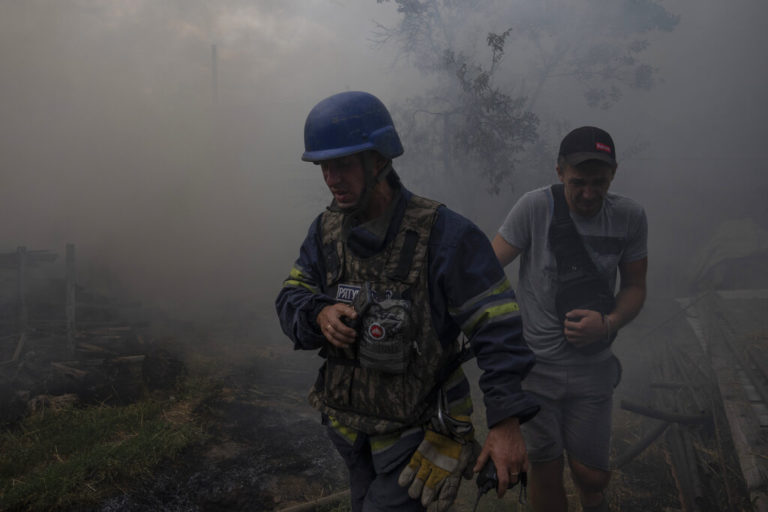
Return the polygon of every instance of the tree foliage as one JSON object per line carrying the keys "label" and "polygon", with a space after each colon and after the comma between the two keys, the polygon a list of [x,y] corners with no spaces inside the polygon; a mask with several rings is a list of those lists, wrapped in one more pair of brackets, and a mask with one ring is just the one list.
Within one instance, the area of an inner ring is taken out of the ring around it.
{"label": "tree foliage", "polygon": [[657,70],[642,58],[649,45],[650,34],[673,30],[679,20],[655,0],[450,0],[377,0],[378,3],[394,3],[400,16],[400,22],[392,28],[378,24],[373,38],[380,45],[398,45],[399,55],[407,59],[423,73],[434,78],[434,86],[423,94],[411,98],[402,110],[403,127],[410,142],[417,143],[424,157],[419,165],[457,177],[470,174],[483,177],[490,193],[498,193],[503,182],[515,175],[522,159],[537,160],[541,147],[535,144],[543,135],[559,137],[562,124],[541,100],[548,86],[553,85],[581,96],[589,107],[608,109],[621,100],[626,90],[650,90],[657,81]]}

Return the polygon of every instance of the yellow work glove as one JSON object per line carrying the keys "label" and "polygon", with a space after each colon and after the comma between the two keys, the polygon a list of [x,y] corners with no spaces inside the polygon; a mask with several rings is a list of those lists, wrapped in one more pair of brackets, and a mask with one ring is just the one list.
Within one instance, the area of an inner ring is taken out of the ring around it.
{"label": "yellow work glove", "polygon": [[472,468],[481,448],[473,438],[467,439],[464,443],[430,430],[426,430],[424,439],[419,446],[408,464],[399,475],[398,484],[403,487],[409,486],[408,493],[411,498],[420,500],[423,506],[439,512],[444,512],[450,507],[457,495],[462,476],[469,479],[473,476]]}

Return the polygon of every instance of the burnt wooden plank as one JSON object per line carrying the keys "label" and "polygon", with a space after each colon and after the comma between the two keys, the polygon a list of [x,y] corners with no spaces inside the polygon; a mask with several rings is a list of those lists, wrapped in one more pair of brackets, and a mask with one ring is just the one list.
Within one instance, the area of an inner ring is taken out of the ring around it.
{"label": "burnt wooden plank", "polygon": [[746,486],[756,510],[760,512],[768,512],[768,494],[765,490],[768,485],[764,476],[768,473],[766,433],[761,431],[758,418],[738,373],[746,371],[741,344],[745,338],[746,333],[762,327],[765,321],[764,315],[758,314],[766,309],[766,299],[760,294],[745,294],[713,294],[706,300],[697,305],[703,324],[702,334],[705,340],[720,394],[731,437]]}

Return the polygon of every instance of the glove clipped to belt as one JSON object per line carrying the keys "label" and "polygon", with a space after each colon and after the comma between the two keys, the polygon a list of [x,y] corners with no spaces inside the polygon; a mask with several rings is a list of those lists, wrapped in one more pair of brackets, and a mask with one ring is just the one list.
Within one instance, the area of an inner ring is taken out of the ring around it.
{"label": "glove clipped to belt", "polygon": [[408,493],[411,498],[420,500],[422,505],[432,511],[445,512],[451,505],[457,496],[461,478],[471,479],[473,475],[473,465],[480,452],[480,447],[471,434],[467,439],[456,439],[427,428],[423,440],[407,465],[400,474],[398,482],[401,487],[408,487]]}

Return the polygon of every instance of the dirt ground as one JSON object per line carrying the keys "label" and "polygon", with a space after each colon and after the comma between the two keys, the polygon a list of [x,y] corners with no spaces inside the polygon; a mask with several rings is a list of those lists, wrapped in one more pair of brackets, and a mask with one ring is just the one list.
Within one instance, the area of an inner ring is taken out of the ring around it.
{"label": "dirt ground", "polygon": [[132,490],[103,504],[98,510],[102,512],[135,511],[242,511],[277,510],[343,489],[346,482],[346,472],[319,422],[319,415],[306,404],[306,392],[313,376],[297,366],[302,362],[272,349],[263,350],[247,347],[233,352],[233,348],[213,345],[214,353],[196,353],[187,357],[198,358],[197,365],[208,361],[210,376],[215,382],[218,392],[213,398],[199,405],[194,412],[202,421],[209,436],[206,442],[189,450],[181,457]]}
{"label": "dirt ground", "polygon": [[[203,417],[210,436],[207,442],[190,450],[178,460],[157,472],[153,477],[103,504],[99,512],[136,511],[267,511],[284,509],[346,490],[346,470],[319,422],[319,414],[306,404],[306,395],[321,361],[315,354],[293,351],[288,340],[279,335],[256,338],[244,332],[225,332],[196,334],[186,357],[199,367],[204,367],[216,381],[219,391],[216,398],[200,405],[196,413]],[[680,508],[672,476],[661,444],[657,442],[623,469],[615,472],[608,498],[616,511],[674,511]],[[646,426],[641,418],[616,407],[613,445],[615,457],[641,437]],[[518,491],[516,487],[501,502],[491,493],[483,497],[478,510],[529,510],[518,502]],[[636,389],[636,382],[644,373],[636,354],[631,355],[636,364],[625,370],[625,379],[617,391],[616,402]],[[478,493],[474,482],[463,483],[454,511],[459,512],[471,511]],[[476,386],[473,390],[476,407],[475,417],[480,440],[484,439],[482,400]],[[579,510],[574,490],[569,486],[570,510]],[[472,361],[466,370],[474,383],[479,373]],[[346,510],[343,504],[339,507],[317,510]],[[636,328],[642,333],[643,323]]]}

